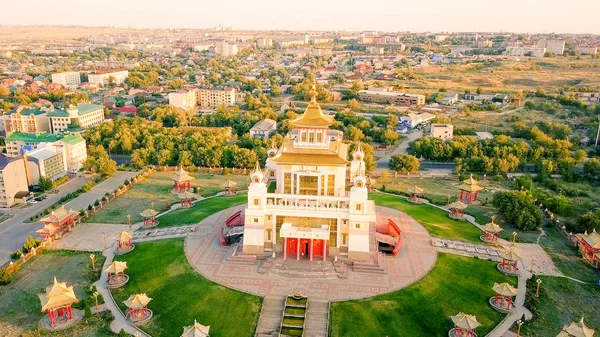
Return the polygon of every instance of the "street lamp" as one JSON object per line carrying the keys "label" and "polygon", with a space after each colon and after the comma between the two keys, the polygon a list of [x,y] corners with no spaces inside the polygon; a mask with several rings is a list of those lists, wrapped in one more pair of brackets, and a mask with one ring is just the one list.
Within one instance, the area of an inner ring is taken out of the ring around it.
{"label": "street lamp", "polygon": [[90,254],[90,256],[89,256],[91,260],[92,270],[95,271],[95,254]]}
{"label": "street lamp", "polygon": [[511,246],[515,246],[517,234],[517,232],[516,231],[512,233],[513,239],[512,237],[512,242]]}
{"label": "street lamp", "polygon": [[521,327],[522,326],[524,322],[520,319],[517,322],[518,326],[517,337],[518,337],[522,336],[520,335]]}
{"label": "street lamp", "polygon": [[102,234],[104,245],[104,249],[105,249],[107,248],[106,241],[107,234],[105,233]]}
{"label": "street lamp", "polygon": [[129,231],[131,231],[131,215],[129,214],[127,215],[128,221]]}
{"label": "street lamp", "polygon": [[536,259],[536,258],[535,254],[533,257],[532,255],[530,270],[531,273],[533,273],[533,270]]}
{"label": "street lamp", "polygon": [[536,297],[539,297],[539,294],[540,286],[542,282],[542,280],[538,278],[536,281],[537,285],[536,293]]}
{"label": "street lamp", "polygon": [[99,293],[97,292],[95,292],[92,294],[95,300],[95,305],[96,311],[99,311],[98,299]]}

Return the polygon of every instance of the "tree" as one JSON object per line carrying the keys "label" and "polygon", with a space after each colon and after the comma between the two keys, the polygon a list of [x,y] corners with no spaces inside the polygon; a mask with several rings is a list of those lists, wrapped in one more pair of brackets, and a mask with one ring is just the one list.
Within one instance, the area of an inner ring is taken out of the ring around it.
{"label": "tree", "polygon": [[386,129],[382,136],[382,142],[386,145],[392,145],[397,141],[399,137],[397,133],[391,128],[386,128]]}
{"label": "tree", "polygon": [[347,105],[350,109],[354,110],[359,108],[360,104],[356,99],[353,98],[349,100]]}
{"label": "tree", "polygon": [[420,168],[420,164],[419,160],[415,157],[411,155],[405,154],[400,154],[392,156],[389,162],[389,166],[391,170],[398,172],[407,173],[411,173],[416,172]]}
{"label": "tree", "polygon": [[24,252],[28,252],[32,249],[38,246],[38,242],[31,236],[29,236],[25,241],[23,246],[23,250]]}
{"label": "tree", "polygon": [[100,145],[95,146],[90,146],[88,149],[88,156],[84,164],[84,168],[89,171],[100,174],[104,176],[112,176],[116,171],[116,162],[110,158],[106,150]]}
{"label": "tree", "polygon": [[112,88],[116,86],[116,81],[115,77],[111,75],[111,76],[108,77],[108,86]]}
{"label": "tree", "polygon": [[0,97],[8,97],[10,95],[10,91],[7,87],[1,86],[0,89]]}
{"label": "tree", "polygon": [[539,208],[534,204],[533,197],[521,191],[514,191],[512,192],[498,192],[494,194],[492,203],[498,210],[508,223],[513,224],[518,229],[526,231],[534,230],[542,225],[542,217]]}
{"label": "tree", "polygon": [[47,191],[51,190],[54,186],[52,179],[45,177],[40,177],[38,184],[38,187],[43,191]]}
{"label": "tree", "polygon": [[7,285],[11,283],[13,279],[12,277],[12,273],[9,272],[7,268],[0,268],[0,285]]}

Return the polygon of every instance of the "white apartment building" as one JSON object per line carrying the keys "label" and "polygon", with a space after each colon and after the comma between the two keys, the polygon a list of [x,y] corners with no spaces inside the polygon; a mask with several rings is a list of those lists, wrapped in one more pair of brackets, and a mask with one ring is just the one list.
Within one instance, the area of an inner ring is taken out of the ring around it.
{"label": "white apartment building", "polygon": [[505,53],[506,55],[513,56],[523,57],[524,56],[539,57],[543,57],[546,52],[546,48],[528,47],[507,47]]}
{"label": "white apartment building", "polygon": [[219,44],[218,43],[215,49],[216,54],[218,54],[225,57],[228,57],[237,55],[238,51],[238,46],[235,44],[230,44],[226,42],[223,42]]}
{"label": "white apartment building", "polygon": [[596,47],[578,47],[577,46],[576,51],[582,55],[596,55],[598,50],[598,48]]}
{"label": "white apartment building", "polygon": [[187,110],[191,109],[196,107],[197,97],[197,89],[181,89],[174,92],[168,94],[168,101],[170,105]]}
{"label": "white apartment building", "polygon": [[417,94],[410,94],[398,92],[383,91],[369,90],[361,90],[358,92],[358,96],[361,101],[379,103],[401,105],[412,105],[421,106],[425,104],[425,96]]}
{"label": "white apartment building", "polygon": [[88,75],[88,80],[90,84],[103,85],[108,85],[110,77],[114,78],[115,85],[121,85],[127,79],[128,75],[128,70],[114,69],[99,69],[92,72]]}
{"label": "white apartment building", "polygon": [[449,140],[453,138],[453,125],[451,124],[431,124],[431,137],[432,137],[444,140]]}
{"label": "white apartment building", "polygon": [[57,141],[53,144],[61,148],[64,154],[66,162],[66,167],[68,171],[75,172],[79,171],[83,167],[83,163],[87,158],[87,153],[86,142],[84,138],[79,135],[67,135]]}
{"label": "white apartment building", "polygon": [[196,93],[197,104],[202,107],[211,107],[215,108],[221,105],[231,106],[235,104],[236,100],[236,89],[229,87],[215,87],[213,88],[199,88]]}
{"label": "white apartment building", "polygon": [[28,190],[27,177],[23,158],[12,158],[0,153],[0,207],[10,207],[19,201],[18,195],[27,194]]}
{"label": "white apartment building", "polygon": [[71,106],[65,110],[55,110],[47,115],[50,121],[50,132],[55,134],[58,133],[62,133],[69,130],[73,131],[77,131],[90,128],[98,125],[104,121],[104,106],[97,104],[79,104],[76,106]]}
{"label": "white apartment building", "polygon": [[78,88],[81,84],[81,77],[79,72],[63,72],[59,73],[55,73],[51,75],[52,83],[60,84],[67,88]]}
{"label": "white apartment building", "polygon": [[66,159],[62,150],[59,146],[52,145],[36,148],[35,150],[27,151],[24,155],[28,184],[31,185],[37,185],[42,177],[54,180],[61,178],[67,174],[67,168]]}
{"label": "white apartment building", "polygon": [[273,40],[268,38],[262,38],[257,40],[257,44],[258,48],[266,49],[268,48],[272,48],[273,46]]}
{"label": "white apartment building", "polygon": [[540,40],[537,44],[538,49],[539,48],[546,48],[546,51],[552,53],[556,55],[562,55],[564,54],[565,46],[565,40]]}

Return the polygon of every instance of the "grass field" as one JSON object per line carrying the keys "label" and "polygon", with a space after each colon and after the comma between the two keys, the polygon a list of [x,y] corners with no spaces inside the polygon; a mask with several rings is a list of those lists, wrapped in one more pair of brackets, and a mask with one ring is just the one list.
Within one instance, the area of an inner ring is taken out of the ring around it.
{"label": "grass field", "polygon": [[539,304],[537,305],[538,311],[538,315],[530,322],[525,323],[522,328],[522,336],[537,337],[556,336],[563,326],[568,324],[572,321],[578,322],[583,317],[587,326],[598,331],[600,327],[600,289],[597,284],[582,284],[565,278],[546,276],[539,276],[542,281]]}
{"label": "grass field", "polygon": [[128,298],[130,294],[145,293],[153,299],[148,306],[154,313],[152,320],[141,328],[153,336],[180,336],[184,326],[193,324],[195,318],[202,324],[211,326],[211,336],[234,337],[253,336],[256,326],[262,301],[259,297],[228,289],[206,279],[195,272],[189,264],[184,253],[184,239],[172,239],[167,240],[136,244],[136,249],[120,258],[128,263],[127,273],[131,279],[123,288],[112,290],[116,301],[124,311],[122,302]]}
{"label": "grass field", "polygon": [[432,235],[437,237],[481,243],[479,236],[483,233],[478,228],[466,221],[459,221],[448,218],[448,212],[441,210],[429,205],[409,203],[406,199],[396,196],[378,193],[372,193],[369,198],[374,200],[376,205],[392,208],[406,213],[423,225]]}
{"label": "grass field", "polygon": [[231,174],[227,175],[207,173],[195,172],[191,174],[197,179],[191,182],[193,186],[198,186],[200,189],[200,196],[206,197],[213,196],[220,192],[224,192],[224,186],[228,180],[233,181],[237,183],[237,190],[246,190],[248,183],[248,175],[240,174]]}
{"label": "grass field", "polygon": [[[61,282],[66,281],[69,286],[73,286],[78,299],[82,300],[89,296],[86,291],[97,278],[99,273],[91,271],[89,253],[79,253],[63,251],[44,251],[41,255],[27,263],[23,266],[21,271],[14,274],[14,281],[9,285],[0,287],[0,326],[10,326],[19,331],[31,330],[44,314],[40,312],[41,305],[37,294],[44,292],[46,287],[52,285],[54,275]],[[105,258],[100,254],[96,254],[96,266],[101,266]],[[94,328],[90,328],[91,333],[85,336],[105,336]]]}
{"label": "grass field", "polygon": [[151,203],[154,202],[154,209],[160,212],[170,208],[171,204],[179,201],[177,195],[171,193],[173,186],[173,182],[170,177],[171,172],[157,172],[152,174],[139,183],[135,185],[127,192],[108,204],[99,211],[86,220],[87,223],[104,223],[127,224],[128,220],[127,215],[131,214],[131,224],[136,223],[143,220],[139,214],[144,210],[152,207]]}
{"label": "grass field", "polygon": [[475,315],[482,326],[476,330],[479,336],[483,336],[499,323],[503,317],[489,306],[488,298],[494,295],[492,288],[494,282],[507,282],[516,286],[516,279],[497,272],[494,262],[440,253],[433,270],[422,280],[404,289],[363,300],[331,303],[331,337],[344,336],[361,337],[378,336],[405,336],[418,337],[447,336],[447,332],[453,326],[449,316],[454,315],[461,311]]}
{"label": "grass field", "polygon": [[234,196],[221,196],[208,199],[197,202],[190,208],[183,208],[166,214],[158,218],[159,223],[159,227],[163,227],[190,224],[194,224],[215,213],[230,207],[245,203],[247,199],[247,194],[238,194]]}
{"label": "grass field", "polygon": [[512,233],[517,231],[517,242],[528,243],[533,243],[537,242],[537,239],[540,234],[539,230],[525,232],[517,229],[513,226],[505,222],[503,217],[497,215],[497,209],[490,204],[483,206],[478,203],[471,205],[466,209],[466,213],[475,217],[477,223],[484,225],[491,222],[491,217],[495,215],[497,216],[495,222],[503,229],[499,236],[506,240],[512,240]]}

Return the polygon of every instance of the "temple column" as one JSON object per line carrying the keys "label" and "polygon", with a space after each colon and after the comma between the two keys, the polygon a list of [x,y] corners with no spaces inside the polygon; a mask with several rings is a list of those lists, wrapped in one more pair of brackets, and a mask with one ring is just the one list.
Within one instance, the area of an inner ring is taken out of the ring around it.
{"label": "temple column", "polygon": [[296,246],[297,250],[296,248],[297,253],[296,254],[297,260],[301,259],[300,258],[300,241],[301,240],[297,239],[297,248]]}
{"label": "temple column", "polygon": [[283,258],[286,259],[287,259],[287,237],[284,237],[283,252]]}
{"label": "temple column", "polygon": [[323,240],[323,261],[327,260],[326,259],[327,253],[327,247],[326,240]]}
{"label": "temple column", "polygon": [[311,262],[313,260],[313,256],[314,252],[313,254],[314,243],[314,239],[311,238],[310,243],[310,258],[309,258]]}

